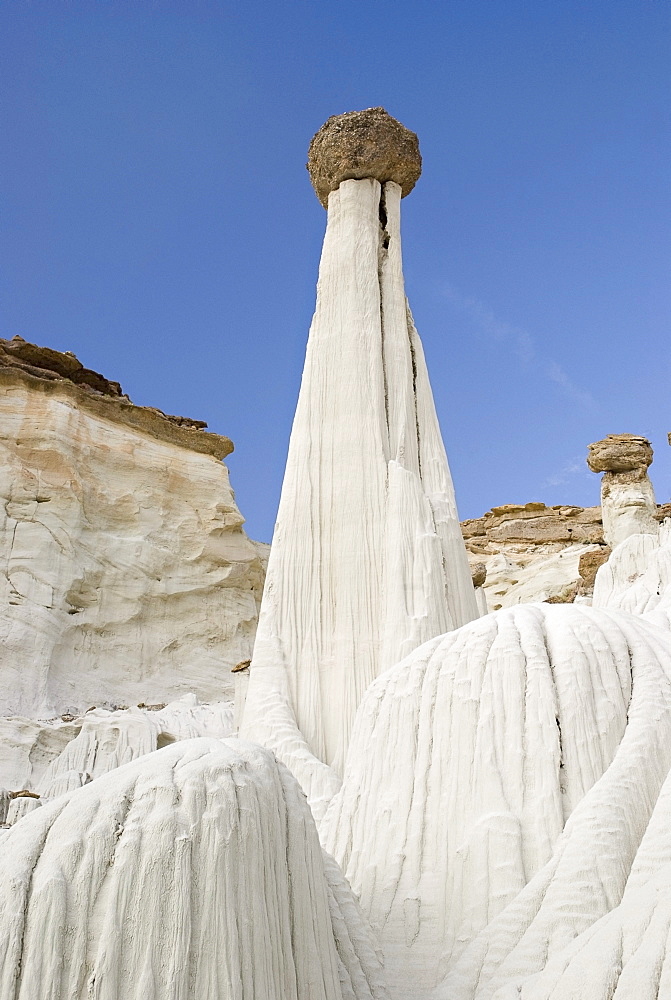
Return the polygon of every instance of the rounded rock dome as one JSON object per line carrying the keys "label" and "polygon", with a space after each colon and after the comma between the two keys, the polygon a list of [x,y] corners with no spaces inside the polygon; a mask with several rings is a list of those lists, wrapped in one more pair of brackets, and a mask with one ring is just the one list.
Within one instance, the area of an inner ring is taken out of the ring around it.
{"label": "rounded rock dome", "polygon": [[341,182],[347,179],[373,178],[382,183],[393,181],[401,187],[403,197],[410,193],[421,173],[421,158],[417,136],[390,115],[381,106],[360,111],[354,111],[330,117],[314,136],[309,146],[307,167],[313,186],[322,205],[327,208],[329,192],[337,189]]}

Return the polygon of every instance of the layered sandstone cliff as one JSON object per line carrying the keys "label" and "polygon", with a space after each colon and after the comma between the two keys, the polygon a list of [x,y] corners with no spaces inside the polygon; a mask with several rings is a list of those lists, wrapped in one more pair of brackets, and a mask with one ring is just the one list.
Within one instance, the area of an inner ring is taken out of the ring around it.
{"label": "layered sandstone cliff", "polygon": [[472,567],[484,566],[486,577],[483,585],[489,611],[534,601],[571,602],[576,596],[591,594],[597,569],[607,558],[610,551],[604,540],[600,507],[557,506],[549,507],[539,501],[522,505],[508,504],[493,508],[481,517],[462,522],[462,530]]}
{"label": "layered sandstone cliff", "polygon": [[233,450],[229,439],[205,431],[202,422],[167,416],[158,410],[132,405],[118,384],[84,368],[73,355],[36,347],[18,338],[0,342],[0,709],[0,714],[42,717],[85,711],[89,707],[164,703],[192,692],[202,701],[222,701],[232,696],[231,667],[251,653],[263,580],[262,555],[245,534],[222,458]]}

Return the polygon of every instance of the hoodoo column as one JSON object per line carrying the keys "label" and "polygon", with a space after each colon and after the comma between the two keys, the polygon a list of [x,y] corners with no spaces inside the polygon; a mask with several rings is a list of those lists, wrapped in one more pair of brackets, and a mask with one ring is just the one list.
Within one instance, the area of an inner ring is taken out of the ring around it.
{"label": "hoodoo column", "polygon": [[[253,658],[243,728],[244,735],[272,747],[294,771],[314,800],[316,792],[304,770],[313,756],[340,773],[354,715],[364,692],[375,677],[423,642],[479,616],[465,550],[462,542],[451,479],[434,407],[421,345],[405,299],[400,240],[400,198],[411,190],[422,168],[416,136],[380,108],[330,118],[311,142],[308,167],[319,198],[328,208],[328,221],[320,267],[316,306],[292,433]],[[327,770],[314,761],[317,771],[328,784]]]}

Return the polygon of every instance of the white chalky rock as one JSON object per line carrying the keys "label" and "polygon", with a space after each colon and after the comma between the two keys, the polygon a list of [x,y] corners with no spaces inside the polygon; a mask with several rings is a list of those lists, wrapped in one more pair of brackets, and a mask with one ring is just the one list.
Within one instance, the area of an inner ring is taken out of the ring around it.
{"label": "white chalky rock", "polygon": [[[667,777],[631,869],[620,904],[591,926],[549,961],[543,972],[502,987],[493,994],[496,1000],[627,1000],[663,1000],[671,995],[671,824],[671,777]],[[476,996],[492,996],[488,988]],[[459,995],[458,991],[447,995],[454,997]]]}
{"label": "white chalky rock", "polygon": [[311,814],[296,780],[264,749],[240,742],[196,739],[157,751],[35,811],[0,837],[0,998],[10,1000],[205,1000],[383,1000],[387,996],[372,936],[336,864],[322,855]]}
{"label": "white chalky rock", "polygon": [[320,269],[316,311],[311,329],[252,660],[242,734],[273,748],[301,781],[318,815],[338,785],[353,719],[364,692],[377,675],[425,641],[479,616],[455,504],[454,494],[420,342],[407,307],[403,281],[400,238],[400,186],[366,179],[344,181],[329,197],[328,221]]}
{"label": "white chalky rock", "polygon": [[10,801],[6,816],[6,823],[9,827],[14,824],[37,808],[42,805],[41,799],[30,796],[18,796]]}
{"label": "white chalky rock", "polygon": [[[671,853],[670,813],[669,656],[659,656],[659,649],[670,644],[661,630],[645,626],[640,636],[648,641],[648,669],[634,671],[628,727],[611,766],[574,810],[548,864],[466,950],[439,988],[431,996],[433,1000],[662,1000],[670,994],[671,953],[667,952],[671,915],[667,890]],[[660,677],[654,667],[655,659],[665,670]],[[639,654],[646,647],[638,640]]]}
{"label": "white chalky rock", "polygon": [[203,736],[223,738],[232,733],[233,706],[231,702],[200,704],[191,694],[156,711],[138,707],[113,711],[95,709],[68,721],[59,719],[43,722],[22,718],[0,718],[0,787],[37,791],[43,799],[52,799],[137,758],[175,741]]}
{"label": "white chalky rock", "polygon": [[665,631],[625,614],[568,605],[526,605],[498,612],[428,643],[376,680],[365,695],[354,728],[341,790],[332,802],[321,827],[323,843],[343,868],[383,944],[389,976],[399,998],[425,996],[450,973],[440,1000],[485,1000],[490,979],[540,971],[548,959],[620,902],[626,879],[662,783],[671,765],[671,640]]}
{"label": "white chalky rock", "polygon": [[0,714],[44,718],[102,703],[165,702],[194,690],[203,702],[233,696],[232,666],[251,653],[263,574],[262,556],[242,530],[243,519],[236,507],[216,435],[185,430],[156,415],[149,427],[130,425],[120,417],[149,420],[144,409],[87,393],[66,381],[43,381],[15,369],[0,370]]}
{"label": "white chalky rock", "polygon": [[671,628],[671,520],[667,519],[659,526],[656,534],[644,533],[630,535],[615,548],[607,561],[599,570],[596,577],[593,600],[595,606],[622,610],[632,614],[644,615],[647,620],[666,628]]}

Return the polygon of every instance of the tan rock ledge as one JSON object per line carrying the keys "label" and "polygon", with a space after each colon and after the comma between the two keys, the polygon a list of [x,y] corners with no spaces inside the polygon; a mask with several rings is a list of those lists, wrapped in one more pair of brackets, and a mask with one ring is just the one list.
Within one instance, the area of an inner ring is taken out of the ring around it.
{"label": "tan rock ledge", "polygon": [[143,431],[153,437],[222,460],[234,451],[233,442],[227,437],[206,431],[204,422],[166,414],[156,408],[136,405],[123,393],[120,385],[84,367],[71,352],[61,352],[31,344],[19,337],[9,340],[0,339],[0,385],[7,391],[14,387],[25,387],[51,395],[68,397],[78,406],[100,417]]}
{"label": "tan rock ledge", "polygon": [[377,107],[330,117],[314,136],[309,146],[307,167],[313,186],[322,205],[327,208],[329,194],[338,188],[343,180],[373,178],[382,183],[393,181],[401,187],[402,197],[410,193],[421,173],[421,158],[417,136],[388,114],[384,108]]}

